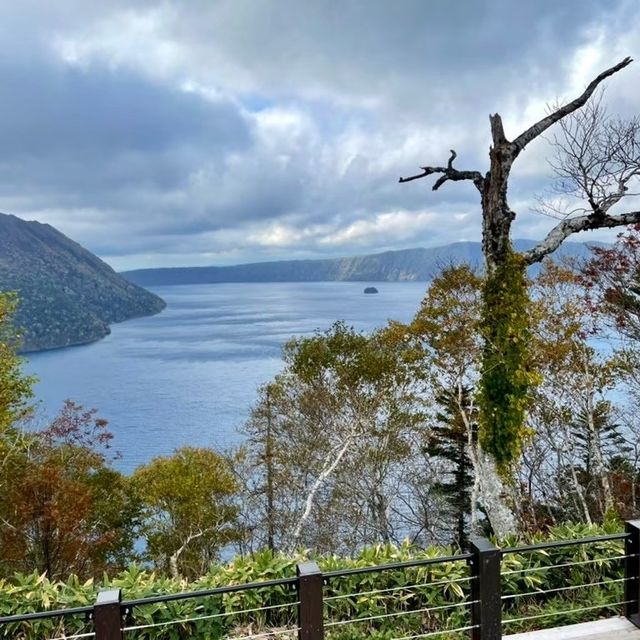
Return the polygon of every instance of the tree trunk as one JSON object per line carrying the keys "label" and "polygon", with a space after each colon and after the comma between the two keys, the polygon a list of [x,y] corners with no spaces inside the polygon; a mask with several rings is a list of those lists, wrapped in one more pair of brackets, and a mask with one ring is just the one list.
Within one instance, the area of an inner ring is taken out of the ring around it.
{"label": "tree trunk", "polygon": [[189,534],[180,547],[174,551],[174,553],[169,556],[169,567],[172,578],[177,579],[181,577],[178,565],[179,558],[191,542],[192,541],[202,536],[206,533],[206,530],[201,530],[195,533],[191,532]]}
{"label": "tree trunk", "polygon": [[510,246],[510,233],[511,225],[515,215],[508,206],[507,197],[508,180],[513,160],[512,146],[505,136],[500,115],[496,114],[490,116],[491,130],[493,144],[490,150],[490,169],[485,178],[481,197],[483,225],[482,245],[486,271],[490,275],[506,256]]}
{"label": "tree trunk", "polygon": [[[513,160],[512,144],[505,137],[501,117],[497,114],[490,116],[491,131],[493,144],[490,150],[490,169],[485,178],[481,197],[483,225],[482,245],[485,262],[486,275],[492,274],[507,257],[511,248],[510,235],[511,226],[515,215],[509,207],[507,199],[508,181]],[[516,516],[509,502],[509,490],[500,474],[492,457],[484,452],[478,444],[476,459],[476,472],[479,476],[480,494],[488,517],[495,534],[501,538],[516,531]]]}
{"label": "tree trunk", "polygon": [[458,460],[456,470],[457,533],[457,542],[461,549],[465,549],[467,537],[466,532],[466,493],[467,489],[465,485],[465,472],[468,464],[466,461],[467,456],[466,449],[467,449],[465,440],[460,440],[458,447]]}
{"label": "tree trunk", "polygon": [[516,517],[509,503],[509,494],[492,457],[484,452],[478,447],[476,455],[476,470],[479,480],[481,499],[491,526],[495,534],[500,540],[516,531]]}
{"label": "tree trunk", "polygon": [[180,553],[183,550],[181,549],[169,556],[169,566],[171,577],[175,580],[180,579],[180,574],[178,566],[178,561]]}
{"label": "tree trunk", "polygon": [[341,445],[339,449],[335,448],[330,452],[324,461],[323,466],[319,474],[313,483],[305,501],[305,507],[294,529],[289,547],[289,552],[294,552],[299,543],[304,526],[311,515],[315,500],[316,495],[321,488],[337,467],[353,442],[356,434],[355,427],[347,436],[345,440]]}
{"label": "tree trunk", "polygon": [[[587,524],[591,525],[592,521],[589,509],[583,489],[579,482],[574,461],[574,455],[571,453],[569,464],[574,491],[583,512],[583,516]],[[571,442],[571,435],[567,429],[565,429],[565,439],[566,443]]]}
{"label": "tree trunk", "polygon": [[614,506],[613,497],[602,449],[602,445],[599,430],[595,421],[594,388],[592,375],[589,369],[588,358],[584,353],[584,370],[586,386],[585,409],[589,434],[588,437],[588,453],[592,461],[592,473],[600,484],[602,492],[602,516],[604,517],[608,511],[612,510]]}
{"label": "tree trunk", "polygon": [[273,451],[272,428],[272,410],[270,398],[270,392],[267,388],[266,395],[267,423],[267,429],[265,447],[266,485],[266,493],[267,503],[266,508],[267,530],[267,545],[269,550],[275,551],[275,520],[274,497],[273,470]]}
{"label": "tree trunk", "polygon": [[458,385],[458,408],[467,432],[467,444],[469,457],[473,468],[474,480],[471,496],[471,528],[475,531],[478,525],[477,510],[477,501],[483,506],[490,524],[497,537],[502,538],[516,531],[516,519],[513,511],[509,506],[509,494],[499,474],[494,460],[484,452],[474,438],[472,422],[462,401],[462,386],[459,380]]}

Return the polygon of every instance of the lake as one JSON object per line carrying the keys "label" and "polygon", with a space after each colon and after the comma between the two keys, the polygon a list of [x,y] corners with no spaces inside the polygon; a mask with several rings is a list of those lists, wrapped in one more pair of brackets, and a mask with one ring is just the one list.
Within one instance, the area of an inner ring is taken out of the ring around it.
{"label": "lake", "polygon": [[39,412],[43,420],[56,413],[66,398],[99,410],[99,415],[107,419],[114,436],[114,448],[123,454],[115,466],[126,472],[158,455],[168,454],[181,445],[209,446],[221,449],[238,443],[241,437],[237,431],[247,417],[259,386],[272,378],[281,368],[281,347],[290,337],[310,334],[328,328],[338,318],[366,332],[382,325],[390,318],[407,322],[417,310],[426,288],[426,283],[402,282],[376,284],[379,294],[366,295],[362,292],[368,283],[323,282],[319,283],[285,283],[190,285],[153,288],[168,303],[167,309],[159,315],[129,321],[113,326],[111,335],[95,344],[29,355],[26,370],[40,378],[34,390],[40,402]]}

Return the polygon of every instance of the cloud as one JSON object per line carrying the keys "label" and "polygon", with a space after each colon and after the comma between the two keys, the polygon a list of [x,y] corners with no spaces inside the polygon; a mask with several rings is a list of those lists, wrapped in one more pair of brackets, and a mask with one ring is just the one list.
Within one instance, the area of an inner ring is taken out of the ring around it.
{"label": "cloud", "polygon": [[[571,0],[516,3],[506,0],[466,0],[453,4],[406,0],[399,5],[377,0],[330,0],[320,3],[243,0],[91,3],[63,0],[54,7],[29,0],[0,6],[0,76],[3,80],[3,99],[0,103],[0,209],[50,223],[122,268],[155,265],[224,263],[295,256],[335,255],[480,238],[478,194],[470,184],[448,184],[435,194],[426,180],[399,185],[396,179],[423,164],[445,162],[451,147],[457,148],[459,167],[486,169],[489,136],[487,113],[500,111],[511,136],[544,114],[547,103],[575,93],[602,68],[633,51],[640,22],[640,6],[626,1]],[[525,152],[513,172],[511,202],[518,205],[517,235],[541,237],[553,222],[530,213],[533,193],[543,189],[548,175],[543,141]],[[609,82],[611,103],[625,114],[640,109],[640,68],[633,67]]]}

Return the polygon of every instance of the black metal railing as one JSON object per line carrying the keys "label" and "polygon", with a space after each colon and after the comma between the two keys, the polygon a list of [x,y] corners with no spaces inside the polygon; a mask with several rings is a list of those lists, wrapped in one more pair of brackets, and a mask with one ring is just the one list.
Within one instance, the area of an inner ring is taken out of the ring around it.
{"label": "black metal railing", "polygon": [[[128,600],[123,600],[119,588],[100,592],[94,605],[0,617],[0,638],[33,638],[34,624],[50,623],[42,640],[124,640],[167,636],[218,637],[227,640],[340,640],[360,635],[385,637],[390,640],[456,639],[494,640],[537,623],[560,626],[582,614],[620,613],[640,628],[640,521],[628,522],[624,533],[501,548],[482,538],[473,539],[468,553],[332,571],[323,574],[315,562],[298,563],[295,577]],[[586,592],[598,596],[594,603],[580,595]]]}
{"label": "black metal railing", "polygon": [[[483,640],[496,640],[502,637],[501,633],[510,633],[520,630],[523,624],[529,629],[532,623],[557,626],[580,620],[579,616],[588,613],[599,614],[621,612],[630,614],[633,603],[627,592],[629,583],[637,584],[639,573],[633,574],[639,561],[637,550],[629,546],[631,541],[640,541],[638,523],[629,522],[625,533],[586,537],[581,539],[553,541],[500,549],[501,578],[502,586],[508,581],[515,582],[500,598],[500,603],[492,614],[502,632],[477,636]],[[528,576],[544,574],[546,578],[544,585],[527,584]],[[516,556],[528,559],[520,566],[505,569],[504,565]],[[593,604],[589,604],[588,595],[598,595]],[[553,603],[556,597],[563,598],[559,603]],[[634,604],[637,610],[638,602],[637,597]],[[570,606],[572,602],[577,602],[577,606]],[[615,595],[622,590],[624,595]],[[614,597],[607,600],[608,594]],[[593,557],[588,557],[589,550]]]}
{"label": "black metal railing", "polygon": [[468,632],[473,628],[472,609],[475,603],[472,585],[478,578],[470,571],[475,555],[470,553],[419,559],[382,565],[327,572],[323,577],[325,582],[323,624],[329,638],[338,640],[343,636],[352,639],[354,635],[371,636],[378,632],[386,637],[401,640],[436,637],[468,637]]}

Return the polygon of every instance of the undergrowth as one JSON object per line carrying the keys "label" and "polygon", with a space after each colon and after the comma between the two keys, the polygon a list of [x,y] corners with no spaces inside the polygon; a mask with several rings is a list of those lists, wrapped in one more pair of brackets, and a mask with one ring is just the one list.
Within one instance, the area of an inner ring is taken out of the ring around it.
{"label": "undergrowth", "polygon": [[[331,578],[325,584],[325,630],[328,640],[356,640],[364,637],[388,640],[470,625],[469,606],[460,604],[471,600],[469,569],[465,561],[459,561]],[[624,555],[624,545],[618,540],[503,556],[502,570],[504,634],[569,624],[620,614],[620,608],[609,605],[623,601],[623,561],[612,559]],[[293,556],[274,555],[267,551],[235,559],[226,565],[215,566],[197,581],[189,582],[167,578],[134,565],[115,577],[81,583],[76,577],[54,582],[36,574],[18,575],[0,581],[0,616],[38,611],[92,605],[99,589],[121,588],[124,600],[295,576],[295,563],[313,557],[324,572],[455,554],[455,549],[440,546],[421,550],[406,544],[399,547],[381,545],[365,549],[355,558],[301,554]],[[273,633],[273,640],[294,640],[296,623],[296,590],[291,586],[286,585],[138,607],[125,619],[125,627],[146,627],[128,631],[124,637],[138,640],[219,639]],[[92,631],[92,623],[81,616],[0,625],[0,637],[24,640],[58,637]],[[548,535],[504,540],[500,544],[504,548],[551,539],[565,540],[616,532],[614,524],[602,527],[571,525],[553,528]],[[436,636],[448,640],[469,637],[469,631]],[[237,615],[232,612],[272,607]],[[192,620],[167,626],[166,622]],[[553,567],[580,562],[571,566]]]}

